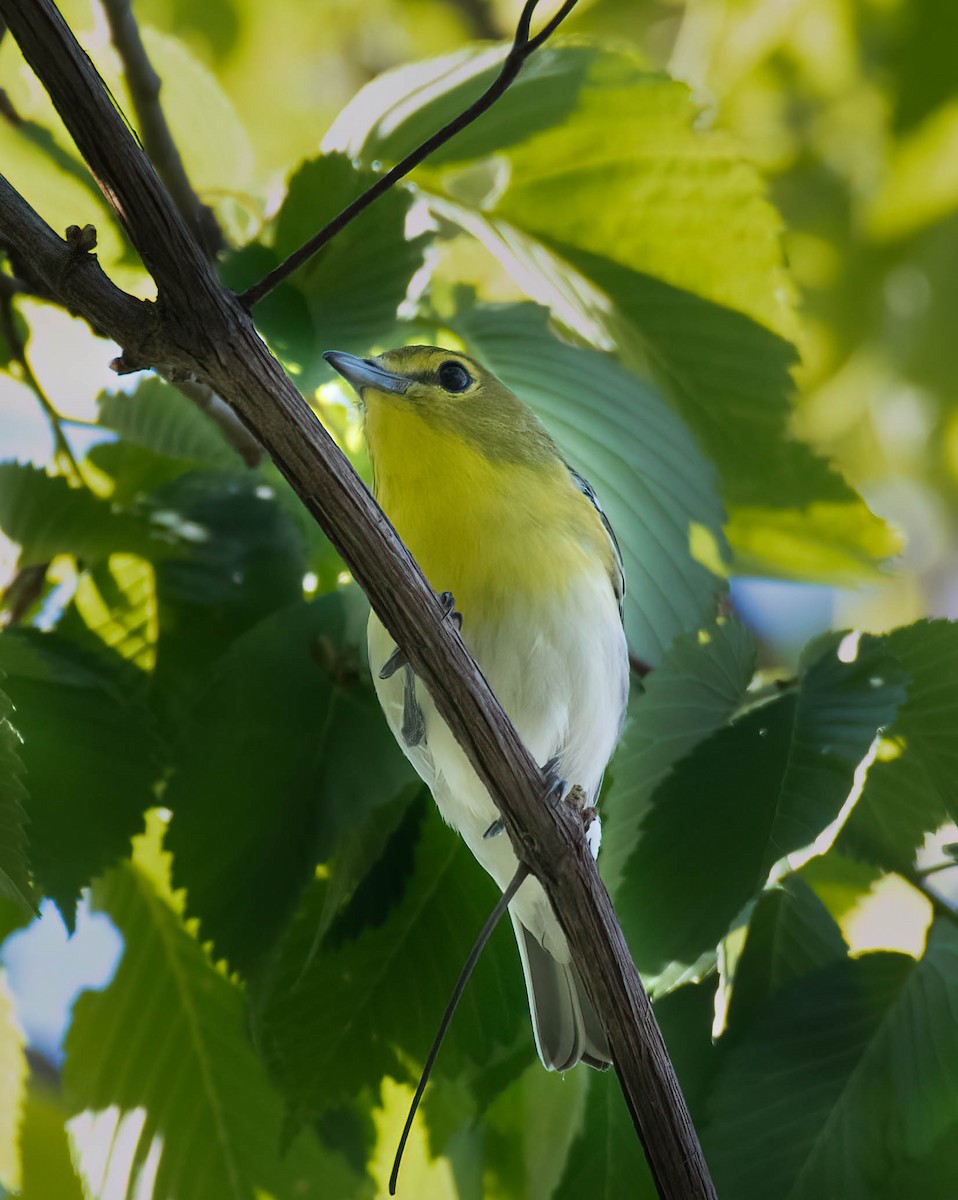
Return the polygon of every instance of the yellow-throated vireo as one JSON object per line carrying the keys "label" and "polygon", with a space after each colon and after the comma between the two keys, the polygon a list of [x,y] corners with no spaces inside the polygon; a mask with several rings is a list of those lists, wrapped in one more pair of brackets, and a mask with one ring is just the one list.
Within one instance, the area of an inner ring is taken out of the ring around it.
{"label": "yellow-throated vireo", "polygon": [[[325,358],[359,393],[377,500],[437,591],[450,591],[462,616],[461,635],[530,752],[541,766],[551,762],[559,778],[581,787],[591,805],[621,729],[627,699],[629,663],[622,621],[624,578],[616,539],[590,485],[568,465],[535,414],[492,374],[462,352],[411,345],[367,359],[330,351]],[[373,613],[368,626],[369,659],[380,703],[395,737],[432,794],[444,819],[459,831],[477,859],[504,891],[518,867],[490,796],[408,664],[384,679],[379,676],[396,645]],[[562,1071],[581,1061],[604,1067],[610,1060],[607,1041],[571,958],[567,943],[540,883],[530,875],[509,906],[526,983],[537,1049],[545,1067]],[[598,852],[600,829],[596,819],[587,834],[594,855]]]}

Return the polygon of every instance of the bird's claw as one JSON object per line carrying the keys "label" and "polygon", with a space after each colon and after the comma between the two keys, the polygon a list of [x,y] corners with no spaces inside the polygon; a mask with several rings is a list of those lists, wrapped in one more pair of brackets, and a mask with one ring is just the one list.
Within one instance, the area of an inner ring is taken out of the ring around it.
{"label": "bird's claw", "polygon": [[575,808],[580,814],[584,828],[586,832],[598,815],[597,810],[590,802],[585,790],[578,784],[570,786],[559,772],[559,757],[554,757],[546,762],[542,767],[547,783],[547,799],[554,804],[564,802]]}
{"label": "bird's claw", "polygon": [[501,834],[505,828],[505,824],[503,818],[498,818],[491,823],[482,835],[484,840],[495,837]]}
{"label": "bird's claw", "polygon": [[450,619],[459,631],[462,627],[462,614],[455,609],[455,601],[453,593],[449,591],[444,591],[438,595],[438,600],[443,610],[443,619]]}
{"label": "bird's claw", "polygon": [[[386,660],[379,672],[379,679],[388,680],[401,668],[409,665],[404,651],[398,645]],[[444,591],[437,598],[442,609],[442,620],[450,619],[459,631],[462,627],[462,614],[455,610],[455,600],[452,592]]]}
{"label": "bird's claw", "polygon": [[397,646],[385,661],[379,672],[379,678],[382,680],[387,680],[393,676],[398,670],[406,665],[406,658],[404,653],[401,648]]}

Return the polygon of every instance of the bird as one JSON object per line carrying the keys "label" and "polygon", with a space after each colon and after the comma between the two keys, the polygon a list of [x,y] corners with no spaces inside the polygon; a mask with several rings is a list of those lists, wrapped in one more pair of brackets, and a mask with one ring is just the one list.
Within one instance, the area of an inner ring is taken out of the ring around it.
{"label": "bird", "polygon": [[[410,345],[365,358],[330,350],[323,356],[358,394],[376,499],[437,593],[451,594],[461,619],[461,636],[534,759],[567,786],[578,785],[589,808],[595,804],[606,766],[621,733],[629,689],[629,659],[623,623],[624,573],[616,537],[591,485],[565,460],[552,437],[530,407],[470,355],[435,346]],[[378,699],[395,738],[434,798],[442,818],[460,834],[475,857],[504,893],[519,865],[494,802],[431,699],[373,611],[367,629],[369,662]],[[563,1072],[581,1061],[603,1070],[611,1063],[610,1047],[546,894],[531,874],[508,905],[524,976],[537,1052],[545,1068]],[[595,818],[585,831],[594,857],[598,853],[601,823]]]}

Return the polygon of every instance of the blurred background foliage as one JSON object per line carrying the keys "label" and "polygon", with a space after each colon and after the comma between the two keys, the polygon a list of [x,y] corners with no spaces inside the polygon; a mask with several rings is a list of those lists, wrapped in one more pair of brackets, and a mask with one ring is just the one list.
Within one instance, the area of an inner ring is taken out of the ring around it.
{"label": "blurred background foliage", "polygon": [[[363,354],[409,339],[465,345],[526,397],[599,492],[621,540],[630,585],[626,621],[632,651],[655,669],[634,693],[628,727],[605,784],[602,869],[655,1006],[724,1199],[953,1197],[958,1160],[958,868],[958,637],[947,619],[958,612],[958,363],[958,72],[958,9],[948,0],[581,0],[559,38],[539,52],[499,107],[428,162],[255,310],[261,333],[364,477],[369,473],[355,412],[320,358],[330,346]],[[53,303],[18,289],[30,266],[7,259],[0,274],[0,582],[5,586],[0,651],[0,1190],[29,1199],[381,1195],[413,1082],[447,991],[493,898],[491,886],[416,785],[379,717],[363,656],[364,603],[332,549],[270,463],[250,467],[219,424],[164,381],[110,372],[114,349]],[[225,233],[220,272],[237,289],[255,282],[388,165],[470,98],[494,69],[521,6],[513,0],[136,1],[134,7],[190,179]],[[458,1014],[404,1166],[402,1191],[425,1197],[654,1196],[614,1080],[581,1069],[560,1080],[535,1063],[515,949],[499,931]],[[147,298],[154,289],[9,35],[0,40],[0,157],[4,171],[54,228],[94,223],[100,261],[117,283]],[[103,8],[90,0],[65,0],[61,8],[129,117],[134,113]]]}

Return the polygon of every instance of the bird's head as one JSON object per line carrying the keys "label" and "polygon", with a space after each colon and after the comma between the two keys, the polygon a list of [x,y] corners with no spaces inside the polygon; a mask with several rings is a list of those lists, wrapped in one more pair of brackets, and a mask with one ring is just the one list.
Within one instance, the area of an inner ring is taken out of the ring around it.
{"label": "bird's head", "polygon": [[341,351],[327,351],[323,357],[357,392],[366,415],[367,433],[376,410],[398,409],[415,416],[437,431],[457,435],[489,458],[516,462],[555,457],[556,452],[550,436],[532,412],[494,375],[474,359],[458,351],[422,345],[400,347],[371,358],[360,358]]}

